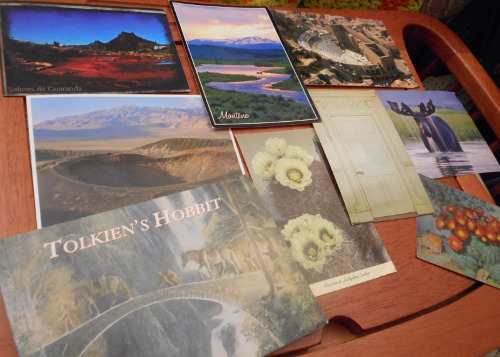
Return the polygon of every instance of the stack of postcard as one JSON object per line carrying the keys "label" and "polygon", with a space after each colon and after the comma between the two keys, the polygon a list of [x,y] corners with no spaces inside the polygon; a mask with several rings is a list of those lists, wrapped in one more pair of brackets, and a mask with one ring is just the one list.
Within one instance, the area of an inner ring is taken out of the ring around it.
{"label": "stack of postcard", "polygon": [[[190,88],[164,10],[16,2],[0,3],[0,38],[4,95],[26,96],[37,221],[42,229],[0,241],[0,275],[2,292],[20,355],[84,355],[101,356],[174,355],[207,356],[266,355],[327,323],[314,297],[395,272],[395,268],[372,222],[419,216],[418,256],[497,287],[500,282],[499,211],[417,174],[434,178],[500,170],[498,163],[453,92],[306,89],[306,85],[411,88],[419,87],[382,21],[326,15],[309,11],[270,10],[264,7],[239,7],[170,2],[201,95],[179,95],[172,92],[199,92]],[[243,175],[246,165],[253,181]]]}

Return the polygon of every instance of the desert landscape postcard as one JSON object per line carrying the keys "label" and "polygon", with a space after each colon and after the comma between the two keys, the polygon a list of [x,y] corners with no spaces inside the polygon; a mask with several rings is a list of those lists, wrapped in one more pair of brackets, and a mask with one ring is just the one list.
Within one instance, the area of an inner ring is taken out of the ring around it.
{"label": "desert landscape postcard", "polygon": [[378,87],[414,88],[419,86],[416,81],[382,21],[369,19],[343,17],[317,13],[280,10],[272,10],[272,14],[285,45],[305,85],[355,86]]}
{"label": "desert landscape postcard", "polygon": [[321,146],[313,128],[280,130],[235,135],[256,188],[277,224],[292,253],[302,270],[315,296],[321,295],[389,274],[396,271],[373,224],[369,223],[352,225],[328,166]]}
{"label": "desert landscape postcard", "polygon": [[19,356],[99,356],[106,357],[169,356],[211,357],[264,356],[279,348],[324,326],[327,320],[255,190],[248,176],[240,176],[163,197],[0,240],[0,281],[2,293]]}
{"label": "desert landscape postcard", "polygon": [[152,95],[65,95],[61,96],[27,96],[32,164],[39,226],[45,226],[89,215],[191,188],[227,175],[236,175],[242,172],[229,131],[211,128],[201,96],[172,95],[168,96]]}
{"label": "desert landscape postcard", "polygon": [[319,120],[313,108],[306,92],[287,55],[266,8],[255,8],[201,5],[171,2],[175,14],[195,72],[210,113],[213,126],[218,127],[234,127],[300,124]]}
{"label": "desert landscape postcard", "polygon": [[424,185],[432,201],[435,211],[435,215],[418,216],[417,221],[417,256],[421,259],[444,268],[477,280],[500,289],[500,208],[457,189],[421,175]]}
{"label": "desert landscape postcard", "polygon": [[425,176],[433,178],[500,171],[500,167],[497,160],[472,120],[455,94],[451,92],[441,91],[417,91],[405,92],[394,90],[377,91],[377,95],[381,99],[395,126],[418,172]]}
{"label": "desert landscape postcard", "polygon": [[2,3],[0,7],[0,24],[3,67],[4,91],[5,95],[92,93],[126,93],[185,92],[190,90],[168,24],[165,12],[161,10],[31,3]]}

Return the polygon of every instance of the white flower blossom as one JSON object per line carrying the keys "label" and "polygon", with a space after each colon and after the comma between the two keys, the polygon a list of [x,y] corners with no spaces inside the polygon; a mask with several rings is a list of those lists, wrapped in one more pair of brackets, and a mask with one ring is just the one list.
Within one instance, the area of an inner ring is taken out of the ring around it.
{"label": "white flower blossom", "polygon": [[311,218],[308,225],[312,232],[317,235],[320,240],[324,243],[326,249],[332,252],[341,248],[341,244],[343,239],[343,231],[335,226],[333,223],[321,217],[321,215],[317,214]]}
{"label": "white flower blossom", "polygon": [[318,272],[322,272],[326,259],[326,252],[322,241],[312,232],[308,230],[304,230],[294,234],[294,239],[290,241],[291,245],[291,251],[294,259],[306,269],[314,269]]}
{"label": "white flower blossom", "polygon": [[308,168],[304,161],[297,159],[283,158],[278,160],[275,170],[276,172],[275,177],[278,182],[282,185],[299,191],[303,191],[305,187],[312,183],[312,173]]}
{"label": "white flower blossom", "polygon": [[293,239],[294,235],[300,231],[308,229],[307,224],[303,218],[303,216],[293,219],[289,220],[286,225],[285,225],[281,231],[281,233],[285,239],[285,240],[289,241]]}
{"label": "white flower blossom", "polygon": [[280,157],[284,155],[287,147],[287,143],[286,142],[283,138],[274,137],[266,140],[265,143],[266,150],[270,153],[278,157]]}
{"label": "white flower blossom", "polygon": [[274,178],[275,174],[275,169],[277,161],[277,157],[267,152],[258,152],[252,160],[252,167],[255,174],[266,180]]}
{"label": "white flower blossom", "polygon": [[313,161],[314,160],[313,156],[310,155],[302,148],[300,146],[288,145],[285,151],[284,157],[288,158],[292,158],[297,159],[304,161],[306,165],[310,165]]}

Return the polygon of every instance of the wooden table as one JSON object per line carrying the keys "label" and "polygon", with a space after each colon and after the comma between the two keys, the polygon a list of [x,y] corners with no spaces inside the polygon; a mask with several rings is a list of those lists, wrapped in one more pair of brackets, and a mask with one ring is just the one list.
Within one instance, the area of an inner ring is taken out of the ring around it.
{"label": "wooden table", "polygon": [[[376,227],[397,269],[397,273],[319,297],[319,302],[331,322],[326,328],[287,347],[280,353],[288,355],[324,356],[339,355],[407,355],[480,356],[500,346],[500,291],[417,259],[415,255],[416,233],[416,220],[413,218],[377,223]],[[500,137],[500,91],[465,46],[449,29],[433,18],[417,13],[386,11],[361,11],[303,10],[345,16],[378,19],[384,22],[413,73],[417,75],[406,50],[404,38],[422,41],[445,63],[471,97],[498,137]],[[3,136],[0,147],[0,239],[36,228],[33,189],[32,184],[24,97],[0,97],[0,120]],[[191,95],[199,93],[171,12],[163,0],[136,0],[96,1],[72,0],[73,3],[165,8],[192,90]],[[456,178],[440,180],[491,202],[491,197],[475,174]],[[0,356],[11,357],[17,354],[3,304],[0,307]]]}

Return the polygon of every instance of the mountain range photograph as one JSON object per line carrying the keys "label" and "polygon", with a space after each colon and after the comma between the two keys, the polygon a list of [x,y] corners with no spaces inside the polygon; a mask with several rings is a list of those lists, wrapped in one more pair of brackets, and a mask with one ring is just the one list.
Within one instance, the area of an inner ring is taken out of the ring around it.
{"label": "mountain range photograph", "polygon": [[205,96],[213,127],[259,126],[306,123],[319,120],[307,95],[287,55],[266,9],[262,8],[236,8],[220,6],[207,6],[172,2],[172,4],[198,80]]}
{"label": "mountain range photograph", "polygon": [[[124,206],[181,191],[228,176],[241,174],[238,158],[228,131],[211,129],[201,96],[183,96],[127,95],[106,97],[69,95],[65,96],[28,96],[28,104],[31,113],[30,122],[32,153],[32,166],[34,170],[38,224],[43,227]],[[48,108],[55,108],[64,115],[46,119],[52,114]]]}
{"label": "mountain range photograph", "polygon": [[159,10],[143,11],[75,6],[34,4],[32,5],[12,6],[4,5],[0,7],[4,70],[4,91],[9,95],[124,92],[181,92],[188,91],[189,87],[174,43],[168,25],[165,13]]}

